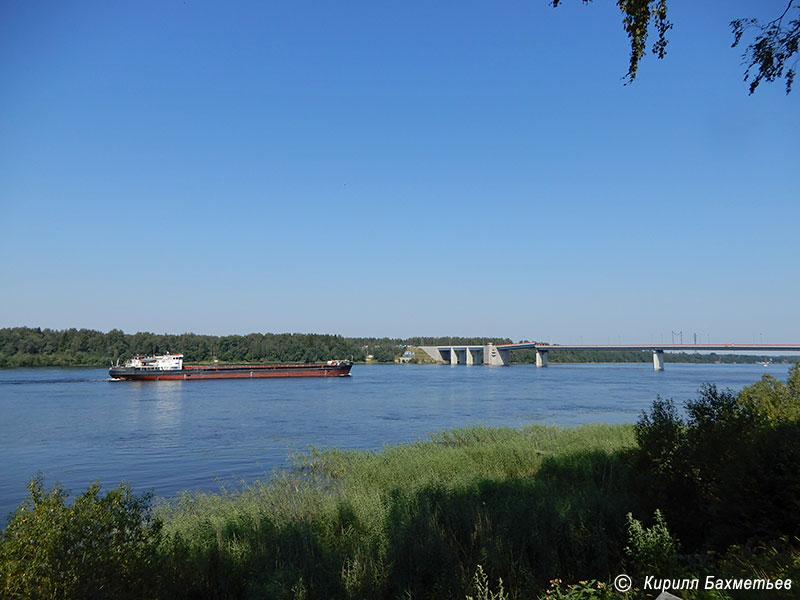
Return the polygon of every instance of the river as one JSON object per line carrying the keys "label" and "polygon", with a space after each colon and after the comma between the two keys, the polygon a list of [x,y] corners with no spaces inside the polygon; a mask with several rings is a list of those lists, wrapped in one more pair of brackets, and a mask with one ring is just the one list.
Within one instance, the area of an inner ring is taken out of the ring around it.
{"label": "river", "polygon": [[0,369],[0,524],[24,497],[28,479],[40,471],[49,485],[57,481],[76,495],[97,479],[107,488],[126,480],[136,491],[153,490],[157,496],[171,497],[185,490],[213,491],[267,477],[275,468],[288,466],[290,455],[314,446],[377,449],[384,445],[423,439],[431,432],[476,424],[518,426],[532,422],[568,426],[592,422],[633,423],[658,395],[681,403],[695,397],[703,382],[739,390],[767,373],[785,382],[789,366],[667,364],[664,372],[654,372],[651,364],[554,365],[542,370],[530,365],[506,367],[419,365],[355,365],[350,378],[128,382],[108,380],[107,369],[89,368]]}

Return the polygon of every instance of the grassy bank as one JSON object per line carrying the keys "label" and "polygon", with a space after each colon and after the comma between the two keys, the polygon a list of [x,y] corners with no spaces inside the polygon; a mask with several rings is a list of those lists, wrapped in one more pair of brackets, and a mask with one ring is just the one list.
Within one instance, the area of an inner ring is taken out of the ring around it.
{"label": "grassy bank", "polygon": [[[476,428],[440,433],[427,442],[385,448],[382,452],[324,451],[298,457],[295,471],[229,496],[203,495],[188,497],[159,509],[167,535],[180,540],[185,584],[198,585],[205,593],[230,593],[233,597],[263,594],[267,597],[314,597],[325,598],[464,597],[477,564],[518,591],[531,593],[558,575],[580,577],[599,572],[607,574],[619,551],[598,552],[598,540],[604,544],[624,538],[624,514],[635,503],[625,490],[627,473],[616,454],[634,445],[632,427],[594,426],[565,430],[539,426],[519,430]],[[220,564],[209,569],[210,556]]]}

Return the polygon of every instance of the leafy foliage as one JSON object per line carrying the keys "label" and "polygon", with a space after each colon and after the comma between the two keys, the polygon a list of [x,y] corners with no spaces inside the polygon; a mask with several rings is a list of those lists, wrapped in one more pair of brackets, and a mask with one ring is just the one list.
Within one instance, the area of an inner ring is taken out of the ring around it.
{"label": "leafy foliage", "polygon": [[[732,47],[738,47],[746,33],[755,31],[755,38],[747,46],[743,55],[743,61],[747,66],[743,80],[750,81],[749,92],[753,93],[762,81],[772,82],[783,77],[786,84],[786,94],[790,93],[795,76],[800,44],[800,18],[791,18],[792,11],[800,10],[800,0],[787,0],[786,9],[775,19],[764,24],[755,18],[734,19],[730,24],[734,37]],[[634,81],[642,58],[646,55],[648,38],[651,30],[659,36],[650,51],[661,59],[666,55],[667,33],[673,27],[667,16],[667,0],[616,0],[623,17],[622,23],[630,42],[630,54],[629,67],[625,78],[629,84]],[[552,6],[557,7],[563,0],[551,0]],[[585,5],[592,0],[582,0]]]}
{"label": "leafy foliage", "polygon": [[770,421],[792,421],[800,419],[800,362],[793,364],[790,370],[788,380],[786,384],[769,375],[765,375],[760,381],[743,389],[739,396],[739,401]]}
{"label": "leafy foliage", "polygon": [[600,582],[596,580],[585,580],[572,584],[566,584],[560,579],[553,579],[546,593],[540,596],[538,600],[619,600],[620,595],[616,593],[613,587],[604,582]]}
{"label": "leafy foliage", "polygon": [[253,333],[245,335],[215,336],[186,333],[176,335],[145,332],[127,334],[115,329],[106,333],[84,329],[55,330],[36,328],[17,327],[0,329],[0,367],[98,365],[108,365],[110,361],[123,360],[137,354],[162,354],[170,352],[182,352],[187,362],[208,362],[216,359],[230,363],[245,362],[307,363],[342,358],[363,361],[368,354],[373,354],[377,362],[391,362],[410,345],[478,344],[511,342],[507,339],[471,338],[411,338],[407,340],[388,338],[348,338],[338,335],[286,333]]}
{"label": "leafy foliage", "polygon": [[[623,15],[623,26],[630,41],[630,55],[628,72],[625,77],[628,83],[634,82],[637,73],[640,60],[646,55],[647,47],[647,42],[651,29],[657,33],[658,37],[651,47],[651,51],[661,59],[665,56],[668,43],[666,36],[672,25],[667,16],[667,0],[617,0],[617,4]],[[552,0],[552,6],[557,7],[563,0]],[[592,0],[582,0],[584,4],[588,4]]]}
{"label": "leafy foliage", "polygon": [[465,600],[508,600],[508,597],[505,593],[503,586],[502,579],[498,579],[498,589],[497,593],[492,591],[489,582],[489,578],[485,573],[481,565],[478,565],[473,578],[473,585],[475,590],[476,596],[467,596]]}
{"label": "leafy foliage", "polygon": [[747,389],[740,397],[729,390],[721,391],[714,386],[705,386],[698,399],[686,404],[686,421],[679,414],[672,401],[657,400],[651,414],[642,416],[636,426],[636,435],[640,449],[636,456],[636,470],[639,475],[641,495],[650,509],[660,507],[688,549],[696,549],[705,545],[719,549],[754,538],[772,539],[800,535],[800,524],[795,516],[800,513],[800,483],[796,475],[800,457],[800,421],[772,415],[759,404],[747,401]]}
{"label": "leafy foliage", "polygon": [[654,523],[650,528],[646,527],[630,513],[626,516],[628,536],[628,544],[625,549],[627,560],[632,572],[638,575],[644,575],[669,574],[675,566],[678,552],[678,543],[671,534],[660,510],[656,510],[654,516]]}
{"label": "leafy foliage", "polygon": [[746,32],[756,30],[755,38],[745,49],[743,60],[747,65],[744,81],[750,80],[749,93],[753,93],[762,81],[772,82],[784,77],[786,85],[786,94],[790,93],[796,72],[797,56],[800,39],[800,18],[789,19],[791,10],[800,11],[800,6],[796,0],[789,0],[783,13],[777,18],[764,24],[753,18],[735,19],[730,24],[735,38],[731,46],[737,48]]}
{"label": "leafy foliage", "polygon": [[29,497],[14,513],[0,540],[0,589],[4,598],[136,598],[151,596],[158,585],[157,576],[159,572],[156,549],[160,539],[161,523],[151,518],[149,510],[150,495],[137,496],[124,484],[101,495],[99,483],[94,483],[69,506],[66,502],[68,494],[58,485],[45,491],[41,476],[29,482]]}

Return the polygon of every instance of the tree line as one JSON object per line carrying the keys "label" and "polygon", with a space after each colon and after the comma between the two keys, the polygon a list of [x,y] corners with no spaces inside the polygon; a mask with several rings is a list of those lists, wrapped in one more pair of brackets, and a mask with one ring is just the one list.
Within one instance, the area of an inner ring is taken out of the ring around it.
{"label": "tree line", "polygon": [[51,366],[99,366],[126,359],[139,354],[183,353],[186,362],[247,362],[305,363],[337,359],[351,359],[358,362],[364,362],[369,354],[375,362],[391,362],[409,346],[430,345],[509,343],[506,338],[422,337],[407,338],[345,337],[340,335],[291,333],[252,333],[245,335],[214,336],[190,333],[176,334],[158,334],[147,332],[127,334],[116,328],[106,333],[88,329],[72,329],[58,330],[24,327],[0,329],[0,367]]}

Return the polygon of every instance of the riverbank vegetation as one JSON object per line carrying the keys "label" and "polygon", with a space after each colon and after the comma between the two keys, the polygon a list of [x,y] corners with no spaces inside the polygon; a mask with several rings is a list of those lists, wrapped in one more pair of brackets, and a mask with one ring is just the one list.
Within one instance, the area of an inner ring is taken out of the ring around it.
{"label": "riverbank vegetation", "polygon": [[[682,411],[669,400],[658,399],[634,426],[589,425],[569,429],[532,425],[518,429],[477,427],[440,432],[425,441],[373,451],[313,450],[296,458],[294,468],[230,493],[189,495],[153,506],[147,496],[136,497],[125,485],[103,495],[95,484],[70,504],[61,488],[44,489],[39,479],[31,482],[29,498],[13,514],[0,542],[0,595],[9,598],[51,597],[252,598],[539,598],[654,598],[660,590],[641,590],[645,575],[666,578],[718,577],[792,579],[796,588],[770,592],[774,599],[795,597],[800,583],[800,419],[800,365],[792,367],[787,384],[767,376],[738,395],[708,385]],[[754,598],[746,592],[700,591],[681,591],[681,598]],[[608,583],[621,571],[631,575],[637,588],[622,597]]]}
{"label": "riverbank vegetation", "polygon": [[[106,333],[84,329],[55,330],[23,327],[0,329],[0,367],[61,366],[102,366],[140,354],[184,353],[186,363],[220,362],[225,363],[300,363],[325,361],[334,358],[365,362],[393,363],[409,348],[414,349],[420,346],[477,345],[512,343],[510,339],[477,337],[353,338],[327,334],[253,333],[246,335],[215,336],[186,333],[177,335],[142,332],[128,335],[117,329]],[[652,362],[651,351],[591,351],[550,350],[548,358],[551,363],[623,363]],[[767,360],[786,362],[786,358],[745,355],[726,355],[690,353],[670,353],[669,362],[753,363]],[[509,354],[512,363],[535,363],[535,350],[514,350]],[[420,350],[415,350],[422,358],[413,358],[411,362],[428,362]]]}
{"label": "riverbank vegetation", "polygon": [[392,363],[408,346],[427,345],[509,343],[509,339],[469,338],[410,338],[405,340],[390,338],[346,338],[340,335],[283,333],[253,333],[246,335],[215,336],[186,333],[177,335],[143,332],[127,334],[115,329],[106,333],[85,329],[56,330],[24,327],[0,329],[0,367],[55,366],[106,366],[110,361],[123,360],[137,354],[163,354],[171,352],[182,352],[189,363],[212,362],[216,360],[229,363],[248,362],[302,363],[324,361],[334,358],[364,362],[369,354],[375,362]]}

